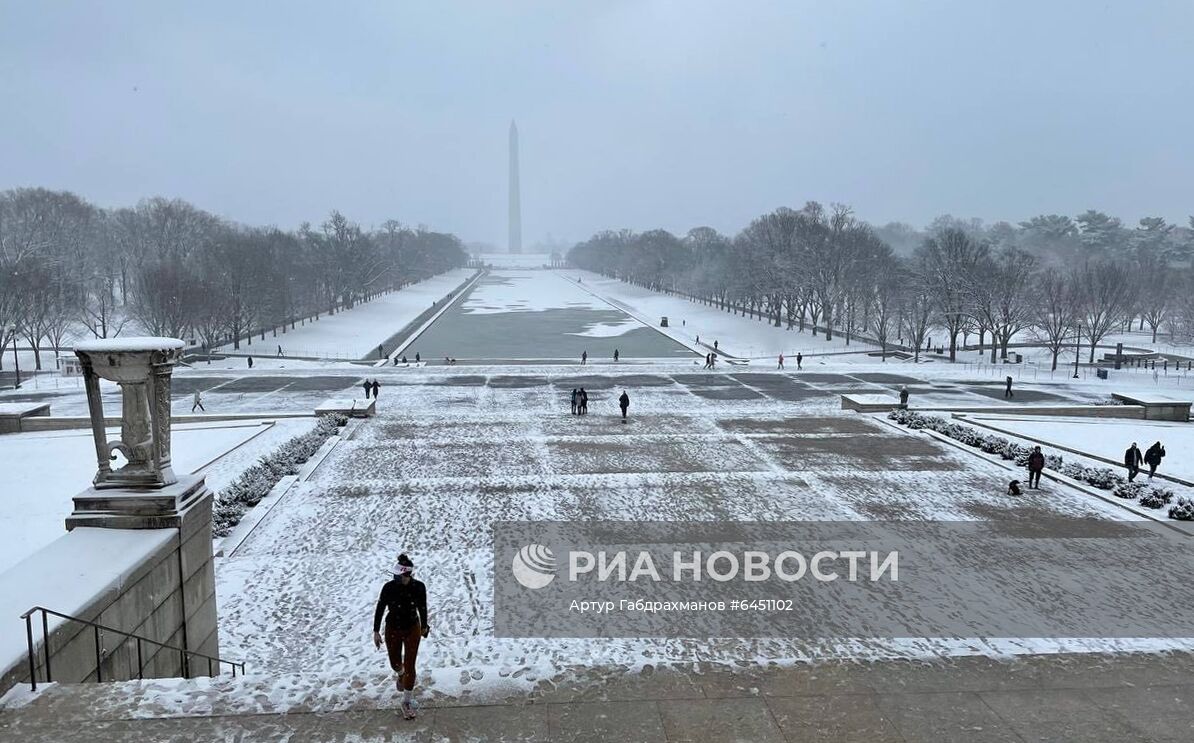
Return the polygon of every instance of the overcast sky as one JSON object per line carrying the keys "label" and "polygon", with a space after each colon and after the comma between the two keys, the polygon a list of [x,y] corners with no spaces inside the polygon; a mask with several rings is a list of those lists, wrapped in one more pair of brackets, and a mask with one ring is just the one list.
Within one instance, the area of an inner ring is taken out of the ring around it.
{"label": "overcast sky", "polygon": [[521,132],[524,242],[584,239],[597,229],[712,226],[732,234],[761,212],[810,200],[847,202],[868,221],[925,223],[940,213],[1017,221],[1037,213],[1101,209],[1131,220],[1154,213],[1184,223],[1194,208],[1194,7],[1190,0],[935,2],[753,2],[394,2],[48,2],[0,0],[0,189],[28,184],[73,190],[103,206],[126,205],[148,195],[178,196],[233,220],[291,228],[337,208],[368,227],[388,218],[455,232],[467,240],[505,242],[507,126],[515,118]]}

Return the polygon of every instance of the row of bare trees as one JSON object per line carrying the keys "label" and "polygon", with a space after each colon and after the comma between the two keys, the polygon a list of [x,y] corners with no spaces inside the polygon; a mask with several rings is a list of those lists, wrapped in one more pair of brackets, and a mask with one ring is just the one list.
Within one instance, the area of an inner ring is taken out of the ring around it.
{"label": "row of bare trees", "polygon": [[[912,250],[898,255],[875,229],[855,217],[847,206],[809,203],[799,210],[781,208],[757,218],[732,239],[704,226],[679,237],[664,231],[605,231],[574,247],[567,256],[572,265],[661,291],[681,293],[724,309],[764,319],[776,326],[824,334],[825,340],[863,336],[887,351],[898,346],[917,356],[933,340],[954,361],[974,336],[979,350],[1004,359],[1015,342],[1048,347],[1055,369],[1061,355],[1080,342],[1089,347],[1089,361],[1094,361],[1096,348],[1112,332],[1147,323],[1155,336],[1160,329],[1181,340],[1194,338],[1194,271],[1173,246],[1186,238],[1182,232],[1150,244],[1137,236],[1122,251],[1100,249],[1078,259],[1031,244],[1031,236],[1016,234],[997,241],[980,229],[945,221],[926,233]],[[1020,228],[1025,234],[1040,227],[1029,224]]]}
{"label": "row of bare trees", "polygon": [[130,327],[148,334],[194,338],[209,348],[227,341],[237,346],[268,330],[285,332],[302,319],[353,307],[356,303],[464,264],[468,257],[457,237],[387,221],[376,230],[366,230],[335,211],[317,227],[306,223],[296,231],[250,227],[229,222],[183,201],[151,197],[130,208],[101,209],[69,192],[24,188],[0,192],[0,369],[4,350],[14,342],[32,348],[39,370],[44,347],[61,348],[73,337],[115,337]]}

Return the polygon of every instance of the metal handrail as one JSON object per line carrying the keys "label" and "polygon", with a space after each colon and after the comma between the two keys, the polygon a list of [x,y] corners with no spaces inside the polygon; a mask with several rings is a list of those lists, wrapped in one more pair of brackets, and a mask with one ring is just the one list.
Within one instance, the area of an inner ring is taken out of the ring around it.
{"label": "metal handrail", "polygon": [[143,679],[143,671],[142,644],[146,642],[164,649],[179,652],[182,660],[182,674],[184,678],[190,678],[190,660],[193,655],[208,661],[208,675],[213,675],[213,662],[217,669],[223,664],[228,664],[232,670],[232,677],[236,678],[238,668],[241,674],[245,675],[245,663],[221,658],[161,642],[144,636],[107,626],[88,620],[68,615],[40,606],[34,606],[19,617],[26,623],[31,690],[36,692],[37,682],[32,617],[36,612],[41,612],[46,683],[52,682],[52,676],[48,634],[48,614],[70,621],[74,621],[93,628],[95,639],[96,661],[96,681],[102,682],[102,669],[103,653],[100,632],[112,632],[137,642],[138,679]]}

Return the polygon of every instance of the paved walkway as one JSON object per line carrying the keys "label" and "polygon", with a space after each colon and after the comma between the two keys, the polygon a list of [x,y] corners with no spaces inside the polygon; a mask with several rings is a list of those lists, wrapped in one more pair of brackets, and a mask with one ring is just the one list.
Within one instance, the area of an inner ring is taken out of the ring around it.
{"label": "paved walkway", "polygon": [[286,714],[221,714],[221,704],[207,692],[211,715],[157,719],[133,719],[118,705],[98,713],[94,695],[104,693],[97,685],[55,690],[20,710],[0,713],[0,738],[28,743],[82,740],[129,741],[285,740],[290,741],[716,741],[949,742],[991,741],[1184,742],[1194,740],[1194,654],[1022,656],[1006,662],[973,656],[932,663],[888,661],[763,669],[690,668],[622,676],[596,684],[581,678],[570,684],[541,684],[534,692],[485,704],[426,707],[416,722],[403,721],[394,709],[357,709],[326,713],[311,711]]}

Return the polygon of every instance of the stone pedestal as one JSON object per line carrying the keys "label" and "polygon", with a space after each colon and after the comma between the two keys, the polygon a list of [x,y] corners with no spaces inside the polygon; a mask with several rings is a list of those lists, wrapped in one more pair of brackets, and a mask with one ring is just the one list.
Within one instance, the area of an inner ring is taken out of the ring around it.
{"label": "stone pedestal", "polygon": [[[152,552],[135,558],[144,579],[120,589],[117,595],[95,600],[97,616],[110,619],[117,628],[209,656],[218,656],[217,617],[211,543],[213,498],[201,475],[176,476],[171,467],[170,426],[170,387],[172,370],[183,347],[181,340],[165,338],[132,338],[91,341],[75,347],[84,376],[98,467],[92,486],[74,497],[74,510],[66,520],[67,531],[86,534],[92,530],[172,530],[175,534]],[[145,676],[205,675],[218,670],[204,658],[162,650]],[[115,381],[121,388],[120,437],[108,440],[99,380]],[[120,654],[133,640],[121,640],[102,660],[105,665],[120,665]],[[136,671],[112,669],[103,677],[136,677]],[[121,468],[112,466],[119,452],[128,460]],[[87,679],[86,668],[79,668],[78,678]]]}

